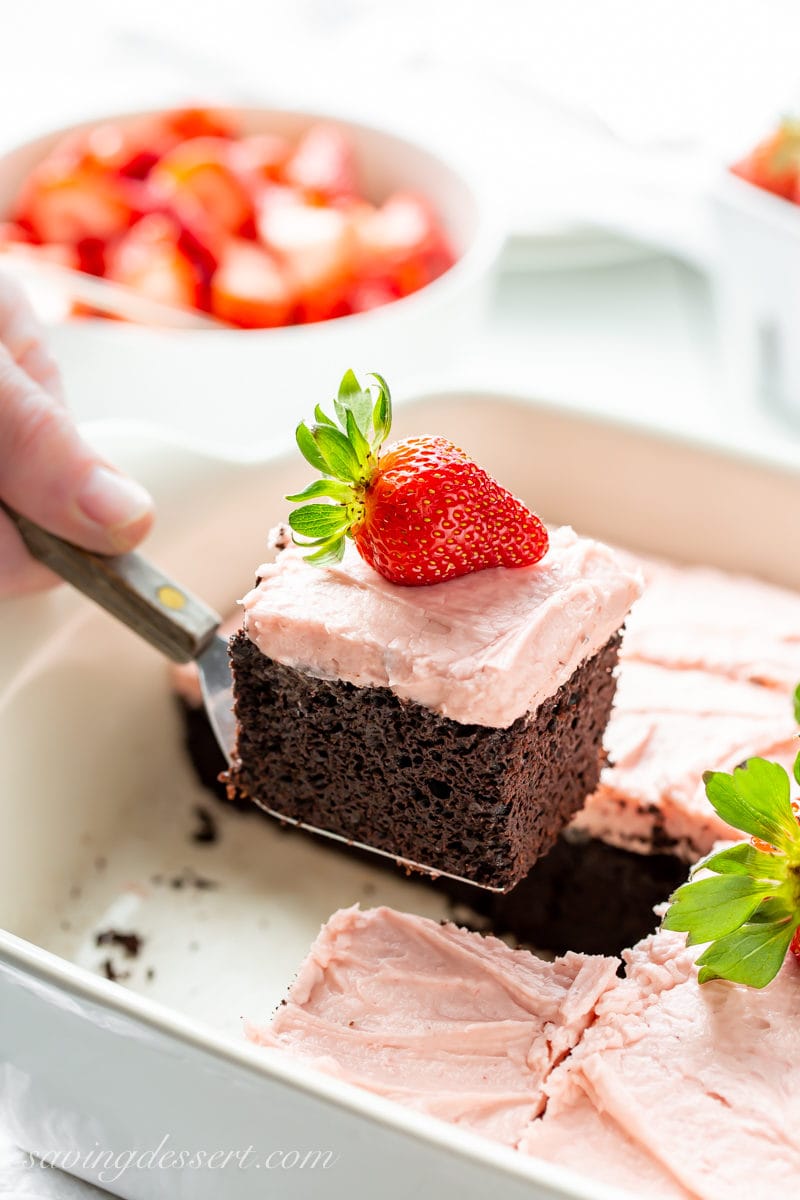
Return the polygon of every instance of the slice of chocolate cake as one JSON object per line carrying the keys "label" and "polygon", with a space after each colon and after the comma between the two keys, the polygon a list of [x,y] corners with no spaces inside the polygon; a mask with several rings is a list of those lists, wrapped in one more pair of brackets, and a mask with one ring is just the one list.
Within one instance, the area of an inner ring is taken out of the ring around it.
{"label": "slice of chocolate cake", "polygon": [[[510,891],[499,896],[444,877],[431,884],[451,896],[457,921],[560,954],[570,948],[589,953],[615,954],[646,936],[654,927],[653,909],[685,881],[689,865],[728,832],[709,808],[701,787],[701,771],[710,764],[728,770],[751,754],[775,758],[790,766],[796,745],[790,690],[800,676],[792,630],[800,627],[800,598],[795,593],[705,568],[675,566],[630,558],[631,569],[643,565],[646,585],[627,622],[614,706],[604,741],[610,759],[584,812],[562,833],[552,850]],[[189,753],[202,781],[224,799],[225,789],[217,780],[225,765],[206,718],[194,667],[175,669],[174,685],[181,698]],[[362,852],[340,844],[340,853],[358,857]],[[238,801],[244,811],[260,812],[249,800]],[[242,625],[239,613],[230,624],[230,631]]]}
{"label": "slice of chocolate cake", "polygon": [[398,587],[380,576],[349,547],[341,563],[315,568],[293,546],[259,569],[259,584],[244,598],[245,624],[230,642],[239,735],[230,781],[232,792],[286,817],[384,851],[396,858],[496,888],[510,889],[549,848],[598,782],[603,733],[613,701],[620,626],[639,589],[636,575],[620,567],[612,551],[565,528],[553,534],[548,555],[535,566],[484,571],[424,588]]}

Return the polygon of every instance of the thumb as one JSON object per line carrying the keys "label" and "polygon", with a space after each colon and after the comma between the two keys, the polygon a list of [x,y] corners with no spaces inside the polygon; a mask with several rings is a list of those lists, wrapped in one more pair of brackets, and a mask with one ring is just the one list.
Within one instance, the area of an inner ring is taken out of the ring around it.
{"label": "thumb", "polygon": [[37,384],[16,362],[6,347],[0,344],[0,498],[26,516],[61,537],[100,553],[118,553],[130,550],[148,531],[153,521],[153,501],[144,488],[102,461],[80,437],[66,409],[47,391]]}

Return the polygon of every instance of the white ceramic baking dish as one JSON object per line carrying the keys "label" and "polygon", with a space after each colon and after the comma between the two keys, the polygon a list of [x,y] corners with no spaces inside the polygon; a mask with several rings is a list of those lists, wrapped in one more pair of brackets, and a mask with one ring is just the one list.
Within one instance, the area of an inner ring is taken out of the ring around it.
{"label": "white ceramic baking dish", "polygon": [[[194,805],[209,802],[194,782],[181,747],[179,724],[158,655],[64,588],[56,594],[7,604],[0,609],[0,926],[0,1100],[20,1144],[128,1197],[317,1198],[460,1196],[460,1200],[611,1196],[608,1190],[292,1063],[280,1064],[243,1040],[240,1017],[267,1020],[322,921],[340,904],[383,902],[436,917],[446,914],[441,900],[409,880],[351,862],[257,818],[223,813],[216,845],[193,843]],[[800,567],[791,535],[800,523],[800,475],[788,467],[660,438],[649,432],[510,398],[451,394],[406,403],[397,413],[397,434],[423,430],[449,435],[471,450],[547,518],[647,551],[753,572],[798,587]],[[146,430],[107,425],[92,432],[106,452],[140,475],[159,497],[160,521],[149,552],[179,578],[222,609],[246,586],[300,464],[294,453],[234,462],[164,441]],[[159,1147],[179,1153],[253,1151],[246,1159],[199,1168],[149,1165]],[[94,943],[97,933],[112,927],[144,938],[136,959]],[[129,975],[121,984],[102,978],[99,969],[104,958]],[[121,1172],[107,1156],[149,1155]]]}

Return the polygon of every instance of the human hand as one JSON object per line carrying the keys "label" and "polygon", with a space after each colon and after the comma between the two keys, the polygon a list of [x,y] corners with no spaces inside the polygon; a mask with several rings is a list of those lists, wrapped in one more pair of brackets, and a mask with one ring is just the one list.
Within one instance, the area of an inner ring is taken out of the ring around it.
{"label": "human hand", "polygon": [[[99,553],[121,553],[132,549],[150,529],[154,516],[152,499],[144,488],[103,461],[79,435],[65,406],[59,373],[44,344],[42,332],[26,298],[13,281],[0,277],[0,499],[53,533]],[[6,516],[0,512],[0,597],[16,595],[54,585],[57,578],[30,558],[18,534]]]}

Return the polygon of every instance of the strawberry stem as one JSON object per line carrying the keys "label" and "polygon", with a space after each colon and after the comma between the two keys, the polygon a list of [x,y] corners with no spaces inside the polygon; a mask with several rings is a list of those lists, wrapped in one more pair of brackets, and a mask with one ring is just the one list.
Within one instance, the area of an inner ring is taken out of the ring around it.
{"label": "strawberry stem", "polygon": [[296,432],[297,445],[306,461],[324,477],[285,499],[303,506],[290,513],[289,522],[297,543],[311,549],[306,561],[316,565],[329,565],[342,560],[345,540],[364,521],[364,496],[375,474],[381,449],[391,429],[392,409],[389,387],[379,374],[369,375],[375,383],[363,388],[351,369],[343,377],[333,403],[336,420],[316,405],[313,424],[300,423]]}

